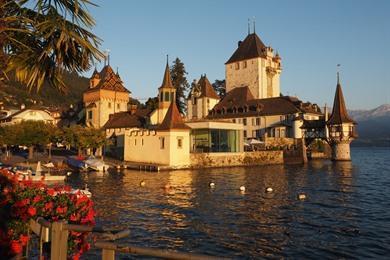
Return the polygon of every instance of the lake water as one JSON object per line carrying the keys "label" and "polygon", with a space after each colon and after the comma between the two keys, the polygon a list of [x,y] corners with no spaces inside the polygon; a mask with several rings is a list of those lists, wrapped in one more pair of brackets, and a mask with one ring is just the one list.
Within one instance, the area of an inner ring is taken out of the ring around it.
{"label": "lake water", "polygon": [[[307,165],[211,169],[203,170],[160,172],[143,172],[128,170],[119,173],[115,172],[100,177],[92,174],[88,176],[74,175],[71,180],[71,186],[82,187],[85,182],[89,185],[98,214],[97,221],[99,225],[121,229],[131,229],[131,235],[119,241],[134,245],[237,258],[362,258],[390,258],[390,148],[352,148],[353,162],[310,161]],[[306,193],[307,199],[302,201],[296,198],[298,193]],[[86,257],[92,258],[100,253],[92,250]],[[246,187],[245,194],[239,191],[241,184]],[[265,193],[266,187],[272,187],[273,193]],[[209,182],[215,182],[215,189],[210,189]],[[142,179],[146,184],[143,188],[139,185]],[[168,190],[164,189],[165,184],[172,187]],[[128,259],[132,256],[120,256]]]}

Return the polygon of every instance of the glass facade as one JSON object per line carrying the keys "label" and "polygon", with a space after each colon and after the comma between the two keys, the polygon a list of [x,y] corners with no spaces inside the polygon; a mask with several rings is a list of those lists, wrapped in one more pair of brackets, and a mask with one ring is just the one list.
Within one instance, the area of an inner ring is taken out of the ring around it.
{"label": "glass facade", "polygon": [[191,152],[202,152],[206,153],[211,152],[239,152],[239,130],[211,129],[195,129],[191,131],[192,141],[192,147]]}

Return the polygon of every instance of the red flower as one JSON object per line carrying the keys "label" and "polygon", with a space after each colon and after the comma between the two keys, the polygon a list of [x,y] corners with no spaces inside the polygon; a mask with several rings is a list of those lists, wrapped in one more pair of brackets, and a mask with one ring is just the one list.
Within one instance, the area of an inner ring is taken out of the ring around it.
{"label": "red flower", "polygon": [[42,201],[42,196],[40,195],[38,195],[34,197],[33,202],[34,203],[38,203],[41,199]]}
{"label": "red flower", "polygon": [[27,243],[29,239],[30,238],[26,235],[21,235],[19,241],[20,239],[20,241],[22,245],[22,246],[26,246]]}
{"label": "red flower", "polygon": [[53,203],[52,201],[45,203],[44,209],[46,210],[44,211],[51,210],[52,209],[54,204]]}
{"label": "red flower", "polygon": [[52,188],[48,188],[47,190],[47,194],[51,196],[55,196],[56,194],[55,190]]}
{"label": "red flower", "polygon": [[36,215],[36,211],[37,213],[36,208],[30,206],[27,211],[27,213],[31,216],[32,216]]}
{"label": "red flower", "polygon": [[21,244],[22,243],[17,242],[19,241],[13,240],[12,240],[10,244],[10,247],[12,254],[20,254],[22,252],[23,248]]}
{"label": "red flower", "polygon": [[79,214],[77,214],[73,213],[70,217],[70,220],[73,221],[78,221],[80,217]]}
{"label": "red flower", "polygon": [[61,206],[57,207],[56,212],[59,214],[65,214],[67,211],[67,207],[66,206],[64,207],[59,207]]}

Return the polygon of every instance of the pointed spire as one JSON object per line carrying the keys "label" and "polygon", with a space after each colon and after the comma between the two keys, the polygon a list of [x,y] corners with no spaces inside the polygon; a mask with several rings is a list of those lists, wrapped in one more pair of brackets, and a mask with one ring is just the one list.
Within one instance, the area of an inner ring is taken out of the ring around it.
{"label": "pointed spire", "polygon": [[162,84],[160,88],[174,88],[173,84],[172,83],[170,72],[170,70],[168,62],[168,54],[167,56],[167,61],[164,75]]}
{"label": "pointed spire", "polygon": [[253,17],[253,33],[255,34],[256,33],[255,29],[256,29],[255,25],[256,25],[255,17]]}
{"label": "pointed spire", "polygon": [[248,18],[248,36],[250,33],[250,18]]}
{"label": "pointed spire", "polygon": [[349,117],[346,106],[339,78],[339,72],[337,72],[337,85],[334,100],[332,113],[327,123],[327,124],[334,125],[339,125],[345,123],[354,123],[355,125],[355,121]]}
{"label": "pointed spire", "polygon": [[117,68],[116,75],[119,76],[119,67],[117,65]]}

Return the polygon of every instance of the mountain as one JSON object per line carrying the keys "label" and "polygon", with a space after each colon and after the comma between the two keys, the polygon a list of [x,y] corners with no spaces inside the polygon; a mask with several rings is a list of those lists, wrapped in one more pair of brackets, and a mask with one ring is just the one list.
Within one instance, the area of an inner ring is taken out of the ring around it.
{"label": "mountain", "polygon": [[350,116],[359,121],[367,120],[375,118],[382,117],[390,116],[390,104],[384,104],[372,110],[353,110],[349,111]]}
{"label": "mountain", "polygon": [[357,131],[359,136],[351,145],[358,146],[390,146],[390,104],[385,104],[371,110],[353,110],[349,111],[350,116],[358,123],[357,127]]}
{"label": "mountain", "polygon": [[89,79],[78,75],[77,73],[73,73],[65,72],[63,76],[66,87],[66,89],[64,93],[55,88],[46,82],[43,85],[39,91],[33,90],[30,92],[25,86],[18,82],[13,80],[8,81],[6,84],[0,87],[0,101],[7,107],[20,107],[21,104],[25,104],[27,107],[33,104],[37,104],[47,106],[68,106],[71,104],[76,104],[82,101],[82,93],[89,87]]}

